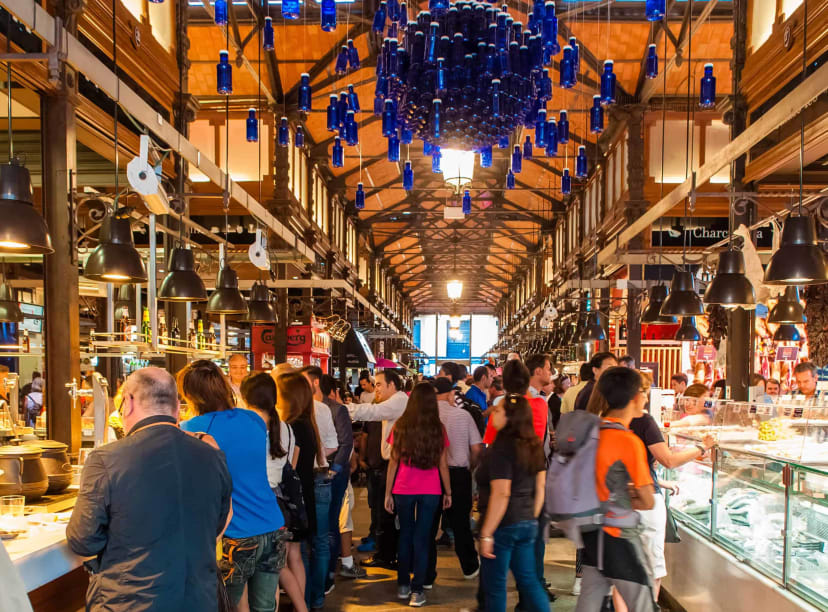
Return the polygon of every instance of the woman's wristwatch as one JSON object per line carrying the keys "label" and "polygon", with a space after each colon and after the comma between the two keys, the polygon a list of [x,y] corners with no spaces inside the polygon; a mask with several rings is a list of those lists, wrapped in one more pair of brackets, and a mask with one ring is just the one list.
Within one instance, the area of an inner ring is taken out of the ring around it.
{"label": "woman's wristwatch", "polygon": [[700,451],[700,458],[703,458],[707,453],[709,449],[704,446],[701,444],[695,444],[696,448]]}

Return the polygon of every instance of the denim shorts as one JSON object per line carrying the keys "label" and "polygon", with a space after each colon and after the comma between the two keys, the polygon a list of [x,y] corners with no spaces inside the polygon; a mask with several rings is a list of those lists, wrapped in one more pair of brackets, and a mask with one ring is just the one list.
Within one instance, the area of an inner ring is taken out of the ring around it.
{"label": "denim shorts", "polygon": [[219,566],[225,585],[245,585],[256,571],[277,574],[285,566],[286,558],[286,541],[288,534],[284,528],[270,533],[246,538],[233,538],[223,537],[222,542],[222,554]]}

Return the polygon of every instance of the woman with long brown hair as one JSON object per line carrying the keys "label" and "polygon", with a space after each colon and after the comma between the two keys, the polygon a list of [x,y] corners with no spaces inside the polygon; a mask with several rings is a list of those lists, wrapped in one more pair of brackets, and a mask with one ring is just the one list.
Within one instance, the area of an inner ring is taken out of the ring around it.
{"label": "woman with long brown hair", "polygon": [[550,609],[548,597],[540,581],[535,565],[535,540],[538,535],[537,519],[543,506],[545,478],[545,461],[542,442],[535,432],[531,407],[523,396],[511,394],[494,407],[489,419],[498,432],[495,440],[485,453],[476,475],[480,494],[479,502],[480,512],[484,519],[480,532],[481,580],[485,598],[485,609],[489,612],[505,612],[507,575],[510,567],[525,607],[536,612]]}
{"label": "woman with long brown hair", "polygon": [[[288,548],[288,565],[294,572],[305,594],[308,609],[315,603],[307,600],[312,589],[306,587],[307,579],[319,581],[319,578],[312,575],[308,578],[310,546],[317,529],[317,522],[328,524],[328,516],[318,516],[317,509],[325,504],[317,505],[315,486],[322,492],[324,483],[316,483],[317,479],[324,481],[327,477],[327,469],[314,467],[326,465],[324,453],[314,415],[313,394],[308,380],[298,370],[281,374],[276,377],[277,393],[276,407],[281,419],[291,427],[295,437],[298,456],[294,468],[301,482],[303,499],[308,518],[308,529],[302,533],[294,533]],[[303,569],[300,575],[297,565],[300,558]],[[325,576],[321,576],[322,586],[323,593]],[[331,486],[328,479],[328,493]]]}
{"label": "woman with long brown hair", "polygon": [[222,558],[219,564],[232,604],[239,605],[246,587],[249,607],[253,612],[272,612],[275,608],[279,574],[279,560],[284,554],[283,534],[284,520],[275,496],[269,485],[266,470],[267,428],[265,422],[253,411],[234,407],[231,388],[226,378],[217,365],[208,360],[198,360],[191,363],[178,373],[179,390],[198,416],[180,424],[182,431],[203,432],[213,437],[224,455],[233,483],[233,517],[222,538]]}
{"label": "woman with long brown hair", "polygon": [[396,509],[400,525],[397,586],[399,599],[410,599],[409,605],[416,608],[425,605],[424,584],[429,558],[430,544],[434,542],[431,530],[443,494],[443,508],[451,507],[451,491],[446,451],[448,439],[440,419],[435,389],[429,383],[420,383],[414,387],[403,414],[395,423],[389,439],[391,449],[386,486],[385,508],[390,514]]}

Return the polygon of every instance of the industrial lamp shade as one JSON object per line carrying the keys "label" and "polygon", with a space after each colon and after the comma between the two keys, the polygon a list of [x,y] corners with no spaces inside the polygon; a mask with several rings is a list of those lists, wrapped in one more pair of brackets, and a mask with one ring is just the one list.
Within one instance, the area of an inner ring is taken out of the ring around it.
{"label": "industrial lamp shade", "polygon": [[171,253],[169,263],[169,270],[162,282],[158,296],[159,300],[179,302],[192,302],[203,301],[207,299],[206,289],[202,280],[195,270],[194,254],[191,250],[176,246]]}
{"label": "industrial lamp shade", "polygon": [[245,320],[249,322],[262,323],[276,323],[276,318],[274,309],[270,299],[270,295],[267,287],[263,284],[257,282],[252,286],[251,295],[248,305],[248,314]]}
{"label": "industrial lamp shade", "polygon": [[799,293],[798,286],[786,286],[785,293],[779,299],[776,304],[770,311],[768,318],[768,323],[787,324],[793,324],[804,323],[806,320],[803,307],[799,299]]}
{"label": "industrial lamp shade", "polygon": [[130,222],[128,218],[115,218],[110,214],[103,220],[100,232],[100,243],[85,261],[84,275],[91,280],[102,282],[121,283],[147,282],[147,272],[143,261],[134,244]]}
{"label": "industrial lamp shade", "polygon": [[781,323],[774,334],[773,338],[775,342],[799,342],[801,339],[801,335],[797,327],[792,324],[782,324]]}
{"label": "industrial lamp shade", "polygon": [[216,283],[216,288],[209,297],[206,309],[207,313],[222,314],[247,314],[248,311],[247,304],[240,292],[238,286],[238,278],[236,272],[228,266],[224,266],[219,270]]}
{"label": "industrial lamp shade", "polygon": [[779,249],[773,254],[765,272],[764,283],[772,285],[806,285],[819,284],[828,282],[828,260],[817,241],[817,233],[813,217],[807,216],[791,216],[785,221]]}
{"label": "industrial lamp shade", "polygon": [[132,284],[124,284],[119,287],[118,295],[115,304],[116,308],[114,316],[116,320],[124,318],[131,319],[136,319],[136,297],[135,286]]}
{"label": "industrial lamp shade", "polygon": [[708,304],[717,304],[727,308],[733,308],[740,307],[746,309],[752,309],[756,308],[754,288],[745,275],[744,257],[741,251],[727,250],[720,254],[716,275],[708,286],[704,296],[704,302]]}
{"label": "industrial lamp shade", "polygon": [[660,284],[652,287],[649,291],[650,295],[648,304],[641,316],[641,322],[653,325],[665,325],[677,323],[677,319],[673,316],[662,315],[660,312],[662,306],[668,295],[668,290],[666,286]]}
{"label": "industrial lamp shade", "polygon": [[0,321],[5,322],[21,322],[23,319],[23,314],[19,306],[14,289],[8,283],[4,282],[0,286]]}
{"label": "industrial lamp shade", "polygon": [[600,315],[599,311],[592,311],[589,315],[586,326],[580,338],[580,343],[588,343],[602,341],[604,341],[608,338],[606,332],[601,324]]}
{"label": "industrial lamp shade", "polygon": [[46,254],[54,252],[46,223],[33,207],[33,191],[29,171],[23,166],[16,163],[0,165],[0,219],[4,219],[0,227],[0,252],[36,254]]}
{"label": "industrial lamp shade", "polygon": [[698,342],[702,339],[700,334],[695,326],[695,317],[691,316],[682,317],[681,325],[677,331],[675,338],[676,341],[689,342]]}
{"label": "industrial lamp shade", "polygon": [[704,310],[702,301],[695,289],[694,279],[692,273],[687,271],[677,271],[674,275],[669,294],[664,301],[660,310],[661,315],[683,316],[684,317],[704,314]]}

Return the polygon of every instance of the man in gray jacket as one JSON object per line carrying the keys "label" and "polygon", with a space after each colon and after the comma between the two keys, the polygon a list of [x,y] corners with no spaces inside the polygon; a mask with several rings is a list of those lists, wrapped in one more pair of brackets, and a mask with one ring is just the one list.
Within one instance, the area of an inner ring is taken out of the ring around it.
{"label": "man in gray jacket", "polygon": [[127,434],[125,438],[93,450],[85,462],[79,494],[67,531],[68,546],[78,555],[94,558],[84,563],[91,578],[87,594],[87,611],[173,612],[217,609],[216,539],[224,532],[231,509],[232,482],[222,452],[177,427],[179,405],[176,385],[171,375],[160,368],[144,368],[130,375],[122,389],[123,402],[120,409]]}

